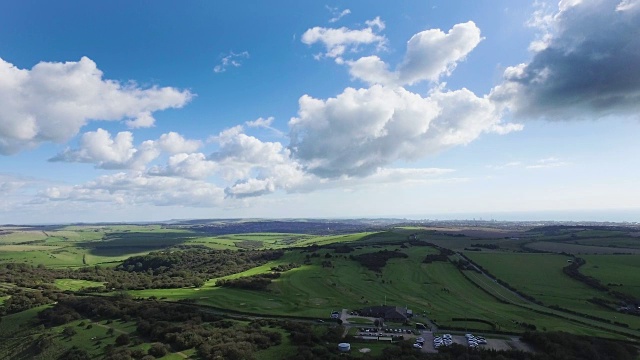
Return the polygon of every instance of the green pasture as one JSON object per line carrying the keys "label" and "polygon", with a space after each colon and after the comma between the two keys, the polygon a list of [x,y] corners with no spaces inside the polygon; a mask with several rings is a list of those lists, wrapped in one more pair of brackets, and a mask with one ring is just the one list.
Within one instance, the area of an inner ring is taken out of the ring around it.
{"label": "green pasture", "polygon": [[347,319],[350,324],[358,324],[369,325],[373,324],[373,321],[371,319],[359,317],[351,317]]}
{"label": "green pasture", "polygon": [[46,243],[69,243],[78,242],[93,241],[97,241],[101,240],[105,233],[101,231],[82,231],[60,230],[58,231],[47,231],[48,238],[46,239]]}
{"label": "green pasture", "polygon": [[581,267],[580,271],[584,274],[595,278],[605,285],[609,285],[610,289],[624,293],[640,298],[640,255],[585,255],[581,256],[586,260],[586,264]]}
{"label": "green pasture", "polygon": [[[597,238],[593,238],[581,239],[573,241],[578,244],[583,245],[604,247],[615,248],[621,248],[640,249],[640,237],[617,237]],[[624,250],[618,250],[618,252],[624,252]]]}
{"label": "green pasture", "polygon": [[[298,242],[295,246],[299,246],[320,245],[318,246],[344,242],[347,243],[351,243],[361,241],[366,236],[372,236],[375,234],[381,238],[385,235],[378,235],[382,233],[366,232],[362,232],[360,233],[336,235],[319,236],[311,237],[305,240]],[[354,246],[358,244],[349,244]],[[394,239],[398,238],[397,234]],[[371,242],[367,239],[367,243]]]}
{"label": "green pasture", "polygon": [[53,267],[73,267],[82,266],[82,254],[79,249],[71,248],[51,247],[50,250],[41,250],[12,252],[2,252],[0,246],[0,263],[14,262],[31,264],[35,266],[41,264]]}
{"label": "green pasture", "polygon": [[382,355],[383,350],[390,347],[395,345],[385,342],[372,341],[366,342],[353,342],[352,340],[350,355],[353,356],[367,358],[367,355],[378,356]]}
{"label": "green pasture", "polygon": [[92,281],[85,280],[69,279],[56,279],[54,283],[55,286],[64,291],[64,290],[77,291],[83,288],[104,286],[104,283]]}
{"label": "green pasture", "polygon": [[520,249],[521,244],[531,240],[526,240],[521,237],[514,239],[509,236],[503,236],[492,238],[483,237],[483,238],[464,236],[465,237],[450,236],[445,234],[432,231],[426,231],[424,232],[417,232],[418,238],[424,241],[435,244],[441,247],[447,248],[456,251],[464,251],[465,248],[470,248],[474,244],[494,244],[500,246],[499,250],[482,249],[482,252],[509,251],[515,251]]}
{"label": "green pasture", "polygon": [[206,237],[200,237],[189,240],[185,243],[192,244],[200,244],[215,249],[230,249],[235,250],[245,248],[250,248],[261,249],[268,248],[275,249],[295,246],[299,246],[300,243],[310,239],[319,238],[316,236],[304,234],[278,233],[249,233],[245,234],[234,234]]}
{"label": "green pasture", "polygon": [[263,360],[280,360],[291,356],[296,354],[297,349],[291,342],[288,332],[282,329],[278,328],[270,328],[269,331],[279,332],[282,337],[282,343],[264,350],[261,350],[255,353],[255,358]]}
{"label": "green pasture", "polygon": [[25,336],[22,331],[33,328],[38,311],[39,312],[50,306],[50,304],[33,308],[17,313],[3,316],[0,326],[0,339],[5,339],[15,338],[21,336]]}
{"label": "green pasture", "polygon": [[[477,287],[463,276],[452,264],[440,262],[423,264],[424,255],[435,252],[433,248],[419,246],[402,250],[410,256],[406,259],[391,259],[380,275],[347,258],[349,254],[336,254],[330,251],[331,258],[325,259],[326,250],[318,251],[320,257],[312,259],[312,263],[286,272],[271,285],[271,291],[265,292],[213,287],[215,280],[210,280],[203,288],[166,289],[131,291],[131,295],[145,297],[154,296],[171,300],[192,299],[201,304],[248,313],[272,315],[288,315],[315,318],[328,318],[332,310],[354,309],[387,303],[407,306],[413,310],[418,322],[424,316],[436,321],[442,327],[459,327],[460,323],[452,318],[473,318],[492,322],[499,331],[525,331],[518,323],[534,323],[541,328],[552,330],[561,330],[590,335],[602,335],[607,332],[595,330],[589,327],[531,311],[514,305],[501,303]],[[292,261],[302,264],[305,253],[293,251],[286,254],[285,258],[233,276],[245,276],[268,271],[271,266]],[[476,322],[469,322],[462,325],[477,330],[485,330],[487,325]],[[395,249],[389,245],[380,248],[364,247],[356,252],[378,251],[382,248]],[[326,259],[332,262],[333,268],[323,268],[320,263]]]}
{"label": "green pasture", "polygon": [[0,244],[14,244],[27,242],[34,241],[44,240],[48,237],[44,232],[40,231],[26,230],[17,230],[11,233],[0,235]]}
{"label": "green pasture", "polygon": [[617,301],[606,293],[598,291],[565,275],[562,271],[562,267],[567,266],[568,257],[562,255],[548,254],[486,253],[466,252],[465,254],[498,278],[524,293],[532,296],[547,306],[554,305],[579,313],[592,315],[612,321],[616,321],[629,324],[634,330],[640,328],[640,318],[618,313],[586,301],[595,297],[614,302]]}
{"label": "green pasture", "polygon": [[563,252],[576,255],[583,254],[618,254],[623,253],[636,254],[640,254],[640,248],[623,248],[604,246],[599,246],[583,245],[563,242],[539,241],[537,242],[529,243],[525,246],[529,248],[543,251],[559,253]]}
{"label": "green pasture", "polygon": [[[544,314],[558,318],[558,320],[550,323],[549,321],[540,322],[537,317],[535,323],[539,330],[548,330],[565,331],[590,336],[612,337],[617,338],[621,336],[614,332],[622,330],[627,333],[640,335],[640,333],[621,328],[617,326],[586,318],[582,316],[567,313],[542,306],[532,303],[520,297],[486,276],[473,271],[464,271],[467,277],[491,295],[501,300],[525,309],[534,311],[538,314]],[[609,333],[608,329],[614,331]]]}

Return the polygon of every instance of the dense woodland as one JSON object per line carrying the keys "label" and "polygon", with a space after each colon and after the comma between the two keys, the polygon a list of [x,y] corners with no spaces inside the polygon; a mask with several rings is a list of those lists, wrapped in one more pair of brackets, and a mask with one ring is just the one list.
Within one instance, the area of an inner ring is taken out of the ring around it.
{"label": "dense woodland", "polygon": [[350,255],[350,259],[357,261],[358,263],[372,271],[379,272],[383,269],[388,260],[395,258],[406,258],[409,256],[403,252],[397,251],[393,251],[383,250],[378,252],[370,253],[366,253],[358,255]]}
{"label": "dense woodland", "polygon": [[105,286],[82,289],[83,292],[97,292],[119,290],[136,290],[160,288],[200,287],[209,279],[241,272],[279,258],[283,255],[284,251],[256,250],[244,250],[236,251],[207,249],[205,250],[165,251],[155,252],[146,255],[129,258],[116,268],[107,268],[96,266],[77,269],[57,269],[18,263],[0,264],[0,282],[15,284],[17,287],[2,290],[2,295],[12,295],[0,308],[0,314],[15,313],[32,307],[57,301],[61,292],[53,285],[56,279],[72,279],[87,280],[105,283]]}

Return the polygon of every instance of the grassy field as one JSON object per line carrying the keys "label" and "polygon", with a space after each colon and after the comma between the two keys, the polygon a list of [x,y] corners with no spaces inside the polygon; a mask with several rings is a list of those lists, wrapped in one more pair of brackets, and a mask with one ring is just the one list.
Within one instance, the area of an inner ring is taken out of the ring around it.
{"label": "grassy field", "polygon": [[596,246],[584,245],[569,243],[562,243],[546,241],[540,241],[538,242],[528,243],[526,246],[532,249],[544,251],[560,253],[561,252],[569,253],[578,255],[579,254],[640,254],[640,248],[626,248],[602,246]]}
{"label": "grassy field", "polygon": [[43,240],[47,238],[47,236],[44,232],[40,231],[29,231],[20,230],[22,231],[17,231],[6,234],[0,234],[0,244],[15,244],[34,241]]}
{"label": "grassy field", "polygon": [[99,287],[104,285],[104,283],[97,282],[93,281],[82,280],[72,279],[56,279],[54,284],[61,290],[77,291],[83,288],[92,287]]}
{"label": "grassy field", "polygon": [[614,248],[640,249],[640,237],[618,237],[596,238],[591,238],[575,240],[575,243],[582,245],[594,246]]}
{"label": "grassy field", "polygon": [[586,261],[586,264],[581,267],[580,271],[586,275],[591,276],[599,280],[605,285],[612,284],[611,289],[631,295],[640,298],[640,255],[586,255],[582,256]]}
{"label": "grassy field", "polygon": [[[592,336],[616,336],[606,331],[598,330],[586,325],[564,320],[510,304],[505,304],[480,289],[462,275],[452,264],[440,262],[425,264],[421,262],[425,255],[436,252],[432,247],[418,246],[403,250],[410,256],[406,259],[392,259],[379,275],[342,255],[331,257],[333,268],[324,268],[317,262],[287,272],[273,283],[269,292],[252,291],[214,287],[215,280],[210,281],[200,289],[184,289],[131,291],[132,295],[145,297],[152,296],[173,300],[193,299],[202,304],[254,314],[289,315],[317,318],[327,318],[332,310],[355,309],[384,303],[405,305],[414,310],[418,322],[423,315],[445,327],[459,327],[480,330],[522,331],[521,323],[534,323],[541,329],[569,331]],[[304,253],[294,251],[288,253],[284,258],[233,276],[246,276],[269,271],[269,267],[293,261],[302,264]],[[382,250],[395,250],[398,246],[382,246],[378,248],[364,248],[357,250],[352,254]],[[471,318],[483,320],[495,324],[490,326],[481,322],[452,320],[456,318]],[[323,261],[326,251],[319,252]],[[513,296],[509,291],[504,296]]]}
{"label": "grassy field", "polygon": [[634,329],[640,329],[640,318],[615,312],[586,301],[595,297],[615,302],[616,300],[607,294],[594,289],[565,275],[562,271],[562,267],[566,266],[569,257],[552,254],[511,254],[466,252],[467,256],[482,266],[495,276],[526,294],[532,296],[546,305],[554,305],[580,313],[587,314],[614,321],[618,321],[629,324]]}

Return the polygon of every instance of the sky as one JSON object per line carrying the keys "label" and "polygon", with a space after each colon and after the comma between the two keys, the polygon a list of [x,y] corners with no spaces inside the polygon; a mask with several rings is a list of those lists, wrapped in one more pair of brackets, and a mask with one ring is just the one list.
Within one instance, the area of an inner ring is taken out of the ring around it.
{"label": "sky", "polygon": [[525,0],[317,1],[111,1],[107,2],[10,0],[3,3],[0,25],[0,224],[145,221],[202,218],[352,218],[356,217],[453,218],[640,221],[640,35],[640,0]]}

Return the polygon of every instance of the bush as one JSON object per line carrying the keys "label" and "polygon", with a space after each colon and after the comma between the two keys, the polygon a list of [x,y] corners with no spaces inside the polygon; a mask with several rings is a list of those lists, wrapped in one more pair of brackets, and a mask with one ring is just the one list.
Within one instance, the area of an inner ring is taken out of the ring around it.
{"label": "bush", "polygon": [[65,327],[62,332],[62,335],[66,337],[71,337],[77,334],[77,332],[73,327],[67,326],[69,327]]}
{"label": "bush", "polygon": [[89,354],[86,350],[82,349],[80,349],[74,346],[61,355],[58,359],[71,360],[90,360],[91,358]]}
{"label": "bush", "polygon": [[148,350],[148,354],[157,358],[160,358],[164,356],[168,353],[168,351],[165,345],[161,343],[154,343]]}
{"label": "bush", "polygon": [[128,334],[120,334],[115,340],[116,345],[121,346],[127,345],[131,342],[130,338]]}

